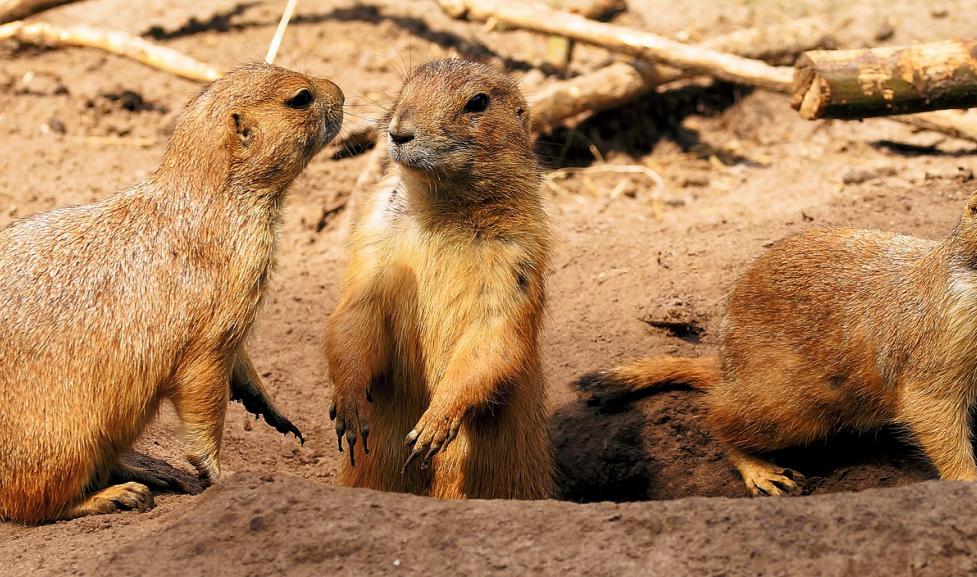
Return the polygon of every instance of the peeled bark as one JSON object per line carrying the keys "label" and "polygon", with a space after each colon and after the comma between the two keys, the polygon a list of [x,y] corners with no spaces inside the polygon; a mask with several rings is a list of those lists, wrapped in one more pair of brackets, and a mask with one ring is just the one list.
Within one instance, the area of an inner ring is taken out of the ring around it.
{"label": "peeled bark", "polygon": [[865,50],[815,51],[804,54],[796,63],[792,105],[806,119],[830,118],[851,119],[977,106],[977,39],[961,39],[942,42]]}

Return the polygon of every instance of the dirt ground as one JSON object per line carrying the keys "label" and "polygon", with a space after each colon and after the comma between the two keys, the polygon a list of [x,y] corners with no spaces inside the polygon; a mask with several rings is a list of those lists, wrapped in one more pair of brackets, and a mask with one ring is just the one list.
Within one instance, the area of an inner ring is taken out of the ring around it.
{"label": "dirt ground", "polygon": [[[120,574],[313,575],[326,573],[522,574],[526,573],[770,575],[973,575],[975,488],[939,482],[851,495],[849,491],[908,486],[936,475],[898,430],[841,439],[772,457],[808,476],[808,498],[747,500],[745,489],[701,423],[702,405],[693,391],[670,391],[621,406],[590,406],[573,383],[589,371],[644,354],[713,354],[725,293],[740,271],[771,242],[808,227],[838,225],[880,228],[932,238],[948,234],[975,182],[975,145],[880,119],[854,123],[802,121],[784,97],[720,83],[695,82],[586,119],[571,133],[563,129],[541,137],[540,154],[548,169],[597,163],[592,148],[610,164],[646,164],[664,176],[664,190],[642,176],[612,173],[571,176],[546,191],[557,234],[543,351],[553,418],[551,427],[565,503],[455,503],[334,488],[335,438],[327,413],[331,391],[321,350],[323,322],[334,304],[345,259],[342,218],[325,211],[348,193],[365,162],[363,155],[336,160],[320,154],[292,189],[282,234],[278,271],[250,346],[256,364],[281,407],[306,434],[304,447],[230,406],[222,458],[231,478],[199,495],[161,494],[153,511],[93,517],[39,527],[0,524],[0,575]],[[0,223],[54,207],[93,201],[145,178],[155,167],[179,109],[200,85],[89,49],[49,50],[0,44]],[[429,0],[303,0],[283,46],[279,63],[336,80],[347,94],[347,126],[360,126],[390,102],[409,66],[445,55],[461,55],[509,67],[529,92],[547,79],[534,69],[546,42],[534,35],[451,21]],[[695,42],[745,26],[762,26],[815,14],[831,20],[841,46],[933,40],[972,33],[977,2],[714,0],[661,1],[629,0],[630,9],[615,21]],[[46,12],[44,21],[126,30],[224,68],[264,56],[283,2],[88,0]],[[139,445],[137,459],[162,468],[177,468],[192,482],[173,412],[167,407]],[[571,72],[588,71],[612,58],[600,49],[579,48]],[[650,327],[643,319],[692,321],[701,331],[678,336]]]}

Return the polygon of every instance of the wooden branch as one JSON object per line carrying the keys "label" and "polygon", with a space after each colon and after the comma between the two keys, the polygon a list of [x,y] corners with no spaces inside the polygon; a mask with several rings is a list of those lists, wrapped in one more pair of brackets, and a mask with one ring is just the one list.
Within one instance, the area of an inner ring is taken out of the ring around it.
{"label": "wooden branch", "polygon": [[0,0],[0,24],[22,19],[45,10],[77,1],[78,0]]}
{"label": "wooden branch", "polygon": [[792,105],[806,119],[831,118],[852,119],[977,106],[977,39],[962,39],[942,42],[859,50],[813,51],[805,54],[796,62]]}
{"label": "wooden branch", "polygon": [[[588,112],[595,112],[623,105],[653,90],[658,86],[689,76],[687,72],[653,65],[647,62],[638,61],[631,63],[616,63],[590,73],[584,74],[569,80],[552,83],[530,97],[534,130],[545,133],[569,118]],[[761,59],[789,57],[788,50],[792,50],[795,56],[807,50],[833,42],[827,22],[821,19],[804,19],[783,25],[760,29],[746,29],[708,40],[702,44],[710,48]]]}
{"label": "wooden branch", "polygon": [[729,81],[781,92],[789,92],[794,71],[786,67],[774,67],[760,61],[740,57],[706,48],[683,44],[648,32],[594,21],[581,16],[555,10],[539,4],[501,0],[437,0],[443,10],[453,17],[481,21],[493,20],[506,25],[553,35],[558,35],[687,70],[707,74]]}
{"label": "wooden branch", "polygon": [[918,128],[939,132],[957,138],[977,142],[977,112],[973,111],[944,110],[906,115],[887,117],[889,119],[914,126]]}
{"label": "wooden branch", "polygon": [[85,27],[61,28],[41,22],[30,22],[16,21],[0,26],[0,40],[11,39],[24,43],[45,45],[57,47],[71,46],[97,48],[116,55],[136,60],[148,66],[196,81],[213,81],[222,75],[221,71],[176,51],[121,32],[105,31]]}
{"label": "wooden branch", "polygon": [[586,112],[595,112],[623,105],[652,90],[662,82],[662,76],[658,74],[656,68],[644,62],[639,61],[631,63],[615,63],[590,73],[584,74],[569,80],[554,82],[529,97],[533,130],[539,133],[548,132],[567,119]]}

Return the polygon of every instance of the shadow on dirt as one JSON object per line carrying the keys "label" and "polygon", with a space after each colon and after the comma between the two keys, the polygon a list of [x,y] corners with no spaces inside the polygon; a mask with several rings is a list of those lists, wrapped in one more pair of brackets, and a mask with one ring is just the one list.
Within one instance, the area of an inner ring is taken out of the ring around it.
{"label": "shadow on dirt", "polygon": [[683,151],[704,157],[716,155],[726,164],[751,161],[744,158],[726,158],[728,153],[711,149],[700,140],[698,132],[682,126],[683,120],[690,116],[715,116],[733,106],[752,90],[748,88],[717,81],[709,86],[689,85],[658,93],[651,93],[624,106],[596,113],[573,128],[559,127],[538,139],[537,151],[546,168],[552,169],[562,166],[588,166],[596,160],[592,146],[602,155],[614,152],[623,152],[636,157],[647,156],[661,140],[673,140]]}
{"label": "shadow on dirt", "polygon": [[650,489],[654,484],[654,472],[658,469],[652,456],[644,451],[643,437],[647,422],[644,414],[637,408],[620,406],[608,411],[580,400],[565,405],[552,416],[551,429],[557,466],[558,485],[563,499],[579,502],[614,501],[639,501],[651,499]]}
{"label": "shadow on dirt", "polygon": [[[173,478],[186,489],[186,493],[195,495],[201,493],[207,486],[196,476],[174,467],[164,460],[138,452],[134,452],[124,456],[121,460],[124,465],[132,465],[142,468],[166,478]],[[183,491],[174,487],[172,490],[153,487],[154,492],[169,492],[182,493]]]}
{"label": "shadow on dirt", "polygon": [[202,21],[192,17],[185,23],[176,29],[166,30],[159,26],[152,26],[141,34],[157,40],[169,40],[213,31],[222,32],[247,29],[259,25],[258,23],[232,23],[231,20],[242,15],[250,9],[258,4],[258,2],[241,2],[229,9],[215,14],[206,20]]}
{"label": "shadow on dirt", "polygon": [[[593,397],[590,390],[580,390],[581,397],[556,410],[550,424],[563,499],[576,502],[660,500],[694,496],[745,497],[746,492],[739,477],[723,455],[721,446],[708,434],[704,421],[705,413],[701,395],[681,388],[667,388],[656,394]],[[821,494],[906,485],[936,478],[937,474],[905,431],[895,427],[887,427],[871,433],[841,433],[821,443],[774,452],[766,456],[774,463],[797,470],[807,477],[804,494]]]}

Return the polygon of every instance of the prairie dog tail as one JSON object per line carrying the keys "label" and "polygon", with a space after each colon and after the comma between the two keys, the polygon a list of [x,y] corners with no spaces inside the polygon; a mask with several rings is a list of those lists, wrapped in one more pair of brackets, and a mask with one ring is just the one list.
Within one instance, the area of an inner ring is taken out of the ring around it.
{"label": "prairie dog tail", "polygon": [[586,375],[578,381],[578,386],[581,390],[593,392],[596,402],[602,397],[618,398],[639,392],[669,385],[687,386],[700,391],[708,390],[721,378],[719,370],[717,357],[684,358],[680,357],[652,357],[633,361],[626,364]]}

